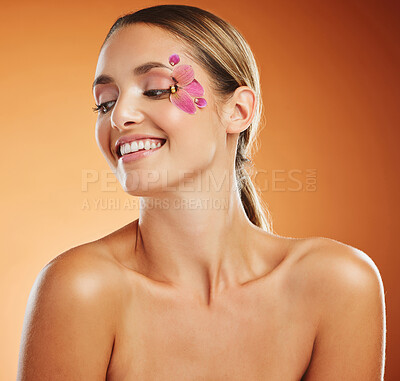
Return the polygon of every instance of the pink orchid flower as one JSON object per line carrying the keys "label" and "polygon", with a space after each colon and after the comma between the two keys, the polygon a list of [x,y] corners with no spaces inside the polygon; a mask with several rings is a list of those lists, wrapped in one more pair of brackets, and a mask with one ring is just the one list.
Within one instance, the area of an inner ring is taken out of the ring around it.
{"label": "pink orchid flower", "polygon": [[[180,109],[190,114],[194,114],[196,111],[196,106],[200,108],[206,107],[207,103],[204,98],[198,98],[204,95],[204,90],[200,83],[194,78],[194,71],[191,65],[182,65],[174,67],[171,75],[175,83],[171,88],[170,101]],[[172,66],[176,65],[180,60],[179,55],[175,54],[169,57],[169,61]],[[194,97],[194,100],[191,98]]]}

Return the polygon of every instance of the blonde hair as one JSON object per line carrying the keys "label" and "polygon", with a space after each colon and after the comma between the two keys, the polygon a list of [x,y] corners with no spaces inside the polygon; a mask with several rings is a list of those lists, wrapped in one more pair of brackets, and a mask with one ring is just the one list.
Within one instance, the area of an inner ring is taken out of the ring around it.
{"label": "blonde hair", "polygon": [[268,209],[259,196],[256,188],[247,170],[250,166],[252,154],[258,149],[257,138],[260,123],[263,118],[263,106],[261,94],[259,71],[253,54],[248,44],[240,32],[228,23],[212,13],[196,7],[185,5],[159,5],[142,9],[118,18],[109,31],[102,45],[103,46],[115,31],[126,26],[137,23],[142,23],[159,26],[187,43],[192,48],[188,55],[210,75],[212,88],[215,92],[216,96],[223,100],[232,95],[236,88],[243,86],[247,86],[254,90],[257,98],[256,111],[252,122],[247,129],[240,133],[238,140],[235,162],[236,179],[242,203],[247,216],[252,223],[266,231],[273,232],[271,216]]}

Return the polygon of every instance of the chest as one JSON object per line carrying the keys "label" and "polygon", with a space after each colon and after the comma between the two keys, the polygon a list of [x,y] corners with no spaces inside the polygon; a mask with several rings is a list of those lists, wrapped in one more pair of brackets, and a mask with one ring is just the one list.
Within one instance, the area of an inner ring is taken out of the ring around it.
{"label": "chest", "polygon": [[315,331],[308,312],[287,300],[277,292],[264,295],[254,292],[238,292],[223,298],[208,306],[204,306],[184,298],[168,297],[147,292],[143,292],[127,302],[119,318],[119,326],[107,377],[108,381],[163,380],[201,380],[205,381],[230,380],[299,380],[306,368],[310,358]]}

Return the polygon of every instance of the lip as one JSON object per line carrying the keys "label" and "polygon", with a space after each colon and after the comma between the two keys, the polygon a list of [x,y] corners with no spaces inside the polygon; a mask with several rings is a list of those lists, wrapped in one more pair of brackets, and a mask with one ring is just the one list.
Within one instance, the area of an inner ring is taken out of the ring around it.
{"label": "lip", "polygon": [[160,149],[167,139],[156,136],[141,134],[132,134],[134,135],[130,135],[124,136],[122,137],[117,140],[114,146],[115,151],[117,154],[118,158],[122,158],[121,157],[119,149],[121,145],[126,143],[130,143],[136,140],[149,139],[156,139],[161,141],[162,143],[161,147],[157,147]]}

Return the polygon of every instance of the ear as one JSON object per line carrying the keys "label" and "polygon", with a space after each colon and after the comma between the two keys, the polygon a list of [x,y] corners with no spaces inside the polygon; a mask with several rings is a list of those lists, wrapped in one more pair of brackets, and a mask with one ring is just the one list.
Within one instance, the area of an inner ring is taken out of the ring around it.
{"label": "ear", "polygon": [[225,123],[227,133],[237,134],[248,128],[252,121],[256,110],[257,102],[255,92],[247,86],[240,86],[235,91],[232,96],[224,107]]}

